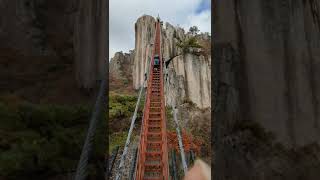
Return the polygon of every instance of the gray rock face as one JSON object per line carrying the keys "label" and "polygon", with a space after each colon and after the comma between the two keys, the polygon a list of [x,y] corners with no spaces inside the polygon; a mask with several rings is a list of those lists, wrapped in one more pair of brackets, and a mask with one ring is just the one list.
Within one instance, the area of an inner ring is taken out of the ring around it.
{"label": "gray rock face", "polygon": [[113,58],[111,58],[109,65],[109,76],[112,76],[113,78],[120,79],[130,79],[132,82],[132,70],[133,64],[134,52],[132,51],[131,53],[127,53],[117,52]]}
{"label": "gray rock face", "polygon": [[[279,140],[292,144],[303,145],[315,141],[320,141],[319,127],[320,117],[319,115],[320,87],[319,75],[320,71],[320,44],[319,21],[315,18],[316,14],[311,10],[314,6],[319,7],[319,4],[314,1],[265,1],[240,2],[236,4],[232,1],[216,1],[216,9],[214,30],[216,34],[215,44],[228,43],[239,53],[241,66],[245,70],[244,79],[248,93],[247,103],[248,117],[262,124],[265,128],[274,132],[278,136]],[[226,24],[225,21],[232,22]]]}
{"label": "gray rock face", "polygon": [[211,66],[210,55],[208,59],[203,56],[198,56],[191,54],[185,54],[185,55],[174,58],[172,62],[169,66],[167,75],[165,75],[165,85],[166,103],[167,105],[176,104],[182,104],[184,101],[189,100],[194,103],[200,108],[207,108],[211,106]]}
{"label": "gray rock face", "polygon": [[[215,99],[217,107],[220,111],[215,115],[217,119],[214,123],[216,135],[215,141],[216,145],[217,163],[218,168],[215,172],[221,172],[217,179],[236,179],[241,176],[245,179],[295,179],[299,176],[305,179],[316,179],[316,174],[306,172],[309,166],[313,168],[318,167],[320,159],[316,158],[315,162],[311,162],[307,165],[290,164],[292,156],[287,159],[286,155],[280,153],[279,157],[283,164],[278,164],[274,154],[264,157],[260,155],[248,153],[244,155],[237,150],[239,143],[235,145],[225,144],[223,140],[232,135],[235,124],[247,120],[256,122],[266,130],[273,133],[277,141],[287,148],[299,148],[315,142],[320,143],[319,124],[320,119],[319,115],[320,87],[319,75],[320,71],[320,46],[319,11],[320,5],[318,1],[308,0],[285,0],[281,1],[275,0],[266,1],[262,0],[239,1],[225,0],[216,0],[213,5],[214,21],[213,30],[215,35],[214,50],[214,75],[216,92],[220,95]],[[277,166],[281,167],[278,178],[271,169]],[[292,178],[288,170],[296,168],[301,170],[295,172]],[[228,177],[223,173],[232,174],[229,170],[234,170],[234,175]],[[234,161],[233,165],[228,166],[228,162]],[[303,158],[309,159],[307,154]]]}
{"label": "gray rock face", "polygon": [[[162,29],[162,55],[165,60],[175,57],[168,66],[167,72],[168,74],[165,79],[165,87],[166,101],[167,105],[171,105],[174,101],[179,104],[185,100],[189,100],[196,104],[200,108],[206,108],[211,106],[211,65],[211,56],[206,57],[202,55],[197,55],[190,53],[183,54],[177,46],[177,42],[186,40],[191,35],[185,34],[183,28],[175,27],[168,23],[166,23],[165,28]],[[148,62],[152,55],[152,45],[154,40],[155,26],[155,19],[150,16],[142,16],[137,21],[135,26],[136,28],[136,36],[135,53],[133,67],[133,85],[136,90],[143,84],[144,74],[146,71]]]}
{"label": "gray rock face", "polygon": [[107,0],[98,0],[90,1],[80,0],[79,5],[79,9],[76,18],[74,38],[75,63],[77,82],[78,80],[79,85],[85,88],[92,88],[96,83],[96,81],[102,79],[106,75],[107,51],[107,14],[106,10],[107,6]]}
{"label": "gray rock face", "polygon": [[65,59],[69,59],[75,62],[75,72],[76,78],[80,87],[91,88],[96,84],[96,80],[101,79],[105,74],[105,68],[107,53],[107,28],[106,30],[107,17],[106,11],[107,5],[107,0],[95,0],[91,1],[77,0],[71,0],[67,1],[59,0],[52,1],[46,0],[0,0],[0,11],[2,15],[0,18],[0,49],[12,49],[27,56],[48,56]]}
{"label": "gray rock face", "polygon": [[143,84],[144,78],[144,73],[146,72],[149,60],[151,59],[152,53],[155,34],[155,25],[156,21],[155,20],[152,16],[145,15],[141,17],[140,17],[135,24],[135,53],[133,65],[133,86],[136,90],[137,89]]}
{"label": "gray rock face", "polygon": [[[2,0],[0,3],[0,11],[2,15],[0,18],[0,47],[3,48],[14,49],[26,55],[55,55],[70,56],[70,53],[66,49],[62,50],[61,46],[67,46],[70,42],[72,45],[72,38],[74,13],[76,6],[76,0],[66,1],[59,0],[52,2],[53,1],[37,0]],[[60,8],[53,8],[58,7]]]}

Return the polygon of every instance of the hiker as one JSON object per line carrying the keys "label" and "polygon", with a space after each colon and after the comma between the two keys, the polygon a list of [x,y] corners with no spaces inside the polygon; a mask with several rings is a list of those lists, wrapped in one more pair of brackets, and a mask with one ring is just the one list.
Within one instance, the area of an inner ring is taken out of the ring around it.
{"label": "hiker", "polygon": [[155,55],[154,58],[154,70],[156,70],[157,71],[160,64],[159,56],[157,55]]}

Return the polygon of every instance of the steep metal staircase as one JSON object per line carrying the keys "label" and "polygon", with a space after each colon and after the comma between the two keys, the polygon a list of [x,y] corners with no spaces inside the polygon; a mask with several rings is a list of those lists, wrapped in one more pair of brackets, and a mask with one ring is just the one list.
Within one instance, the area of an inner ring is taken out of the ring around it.
{"label": "steep metal staircase", "polygon": [[[140,141],[138,148],[137,158],[137,163],[133,162],[130,178],[133,176],[135,168],[135,180],[169,180],[168,147],[165,112],[164,86],[163,69],[164,63],[161,57],[161,23],[159,17],[155,25],[156,27],[155,40],[153,53],[149,71],[149,78],[143,83],[147,82],[147,91],[144,111],[143,114],[143,121],[141,127]],[[105,99],[106,80],[103,78],[93,113],[92,114],[88,131],[78,164],[75,176],[75,180],[86,180],[88,173],[88,167],[89,159],[93,146],[93,138],[98,125],[98,116],[101,115]],[[116,180],[120,180],[123,174],[124,164],[130,142],[130,137],[132,133],[135,121],[137,117],[137,112],[144,87],[144,83],[141,87],[138,99],[125,145],[120,161],[118,170],[116,176]],[[179,146],[182,158],[184,171],[188,170],[187,169],[184,156],[183,144],[177,123],[176,121],[177,137],[179,140]],[[107,170],[106,177],[109,177],[114,161],[112,159],[111,167]],[[169,136],[172,148],[172,141],[175,147],[177,144],[174,137]],[[155,65],[154,60],[156,56],[159,60],[159,64]],[[175,122],[177,110],[174,107]]]}
{"label": "steep metal staircase", "polygon": [[[165,180],[169,179],[168,162],[167,135],[166,134],[165,109],[163,81],[163,75],[162,71],[163,65],[160,52],[161,43],[160,40],[160,24],[159,19],[156,24],[156,32],[155,43],[152,62],[150,70],[150,77],[148,81],[147,101],[145,105],[144,116],[140,138],[140,143],[139,148],[137,165],[136,174],[136,180]],[[154,58],[155,54],[159,56],[160,64],[158,67],[155,67],[154,62]]]}

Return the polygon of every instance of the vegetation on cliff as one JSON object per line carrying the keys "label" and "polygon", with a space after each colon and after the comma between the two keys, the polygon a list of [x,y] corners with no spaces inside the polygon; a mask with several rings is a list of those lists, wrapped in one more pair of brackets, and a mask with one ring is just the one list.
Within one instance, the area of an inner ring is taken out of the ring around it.
{"label": "vegetation on cliff", "polygon": [[189,49],[192,48],[202,48],[202,47],[198,42],[196,38],[197,37],[191,37],[191,38],[184,40],[186,41],[182,41],[180,40],[177,44],[177,46],[182,49],[183,52],[185,53],[189,52]]}
{"label": "vegetation on cliff", "polygon": [[[109,136],[109,152],[111,152],[115,146],[124,146],[127,136],[128,131],[130,127],[131,119],[133,115],[137,101],[137,96],[135,95],[123,94],[118,94],[114,92],[110,92],[109,97],[109,131],[110,129]],[[140,133],[140,128],[143,111],[144,103],[144,98],[142,98],[140,102],[140,103],[137,115],[135,130],[139,131],[136,135]],[[136,133],[135,131],[133,132]]]}

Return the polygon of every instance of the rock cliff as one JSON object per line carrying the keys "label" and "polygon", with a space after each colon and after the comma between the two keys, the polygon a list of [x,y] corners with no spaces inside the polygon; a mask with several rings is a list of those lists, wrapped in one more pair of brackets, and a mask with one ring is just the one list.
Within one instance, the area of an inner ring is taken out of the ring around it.
{"label": "rock cliff", "polygon": [[133,90],[132,84],[133,80],[132,73],[134,54],[134,50],[129,53],[117,52],[113,58],[111,58],[109,65],[109,90],[111,91],[115,90],[118,91],[122,89]]}
{"label": "rock cliff", "polygon": [[[91,110],[96,99],[96,80],[99,80],[107,57],[107,31],[106,27],[107,21],[107,0],[102,0],[0,0],[0,115],[0,145],[0,179],[70,179],[75,176],[75,171],[68,170],[76,168],[87,129]],[[105,121],[101,121],[97,134],[94,138],[95,144],[100,145],[94,148],[89,166],[96,170],[87,174],[89,179],[103,179],[103,168],[99,168],[97,164],[104,164],[105,152],[105,138],[106,132]],[[57,133],[44,134],[38,130],[44,130]],[[65,122],[70,122],[67,128]],[[9,139],[4,143],[2,139]],[[24,128],[20,128],[21,124]]]}
{"label": "rock cliff", "polygon": [[107,4],[107,0],[95,0],[91,1],[77,0],[64,1],[62,0],[51,1],[47,0],[0,0],[0,10],[1,14],[0,21],[0,47],[1,52],[12,51],[22,55],[22,58],[33,57],[55,58],[67,62],[72,62],[74,66],[74,74],[79,86],[88,89],[93,88],[96,84],[96,80],[99,80],[106,73],[102,71],[105,67],[107,54],[107,16],[106,12]]}
{"label": "rock cliff", "polygon": [[[227,0],[214,0],[213,5],[213,35],[215,33],[213,66],[214,80],[214,98],[216,111],[214,124],[216,160],[216,179],[317,179],[320,161],[318,144],[320,140],[319,127],[320,118],[319,114],[320,88],[319,74],[320,70],[320,46],[319,11],[320,5],[318,1],[310,0],[272,0],[268,1],[260,0],[239,1]],[[269,133],[273,136],[270,140]],[[309,145],[315,143],[314,147]]]}
{"label": "rock cliff", "polygon": [[[197,105],[200,108],[206,108],[211,107],[211,54],[202,55],[190,52],[184,53],[182,51],[177,45],[179,41],[184,41],[190,37],[190,35],[184,33],[183,29],[174,27],[167,22],[164,30],[163,28],[162,35],[162,40],[163,44],[162,50],[163,58],[166,60],[173,58],[168,66],[166,70],[165,81],[165,86],[166,102],[168,105],[175,104],[181,104],[185,101],[190,101]],[[201,39],[206,35],[200,35],[196,38]],[[210,43],[209,39],[204,40]]]}
{"label": "rock cliff", "polygon": [[[176,100],[178,105],[186,101],[190,101],[197,105],[200,108],[207,108],[211,106],[211,54],[203,55],[189,52],[185,53],[177,46],[178,42],[186,40],[192,36],[187,33],[186,34],[182,28],[175,27],[166,22],[165,27],[162,27],[162,55],[165,60],[172,59],[168,67],[165,79],[165,87],[166,101],[167,105],[171,105]],[[153,17],[145,15],[138,19],[135,25],[135,50],[132,75],[133,77],[133,85],[136,90],[142,85],[147,66],[147,62],[151,59],[155,28],[155,20]],[[208,38],[203,34],[197,36],[198,40],[207,42],[211,40]]]}
{"label": "rock cliff", "polygon": [[74,45],[75,60],[76,76],[79,85],[87,89],[92,88],[96,85],[96,81],[102,79],[106,75],[107,51],[107,32],[108,34],[107,25],[107,0],[95,0],[91,1],[83,0],[79,0],[78,10],[76,14],[75,19]]}
{"label": "rock cliff", "polygon": [[144,73],[146,72],[147,68],[147,63],[151,57],[152,55],[153,46],[155,34],[155,19],[151,16],[145,15],[141,17],[140,17],[135,24],[135,53],[133,65],[133,86],[136,90],[137,89],[143,84],[144,78]]}
{"label": "rock cliff", "polygon": [[111,76],[115,76],[115,78],[120,79],[130,79],[132,84],[132,68],[133,64],[134,52],[132,51],[129,53],[117,52],[113,58],[111,58],[109,66],[109,73]]}

